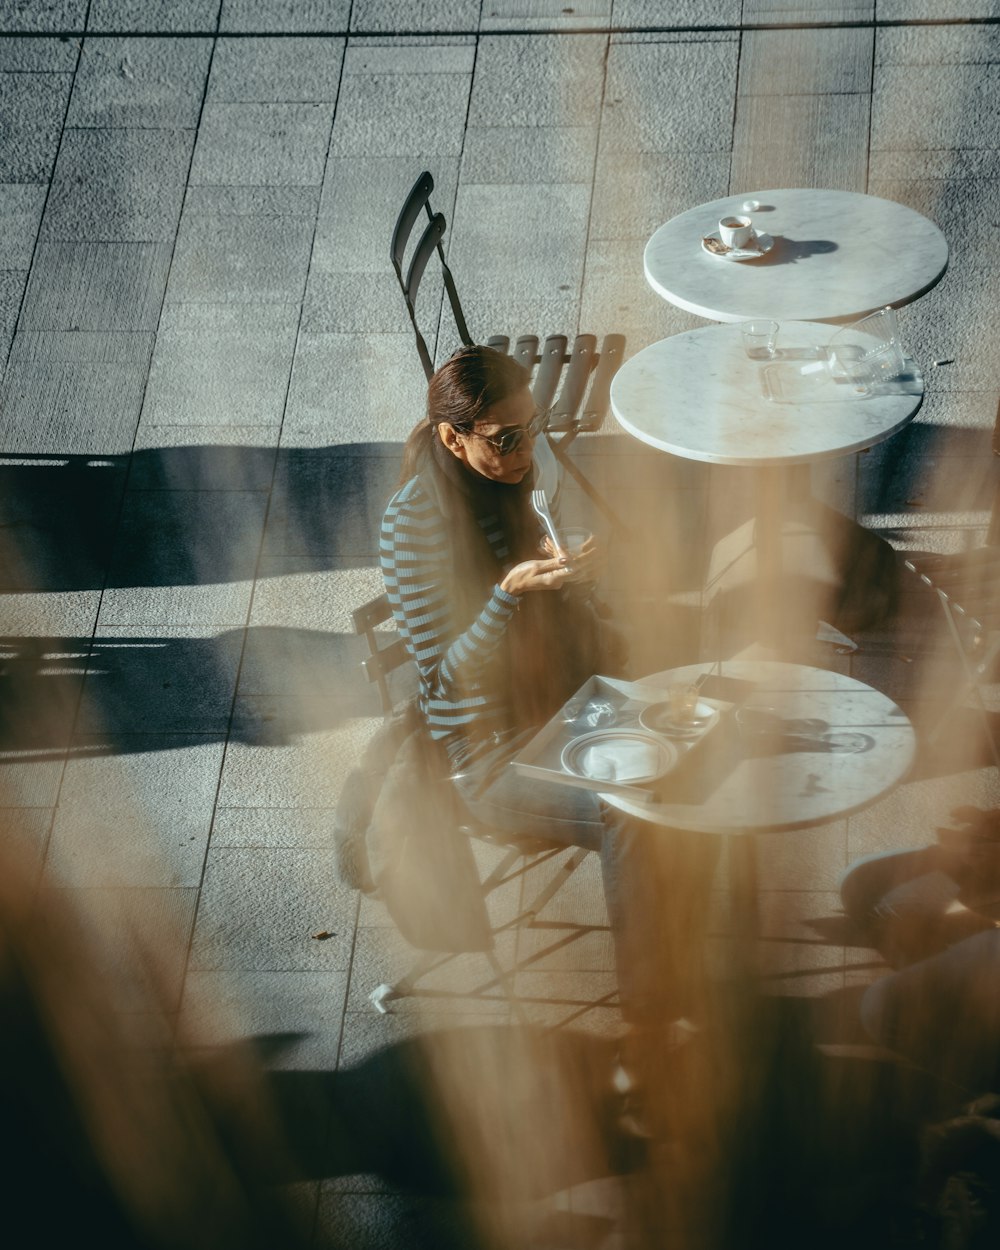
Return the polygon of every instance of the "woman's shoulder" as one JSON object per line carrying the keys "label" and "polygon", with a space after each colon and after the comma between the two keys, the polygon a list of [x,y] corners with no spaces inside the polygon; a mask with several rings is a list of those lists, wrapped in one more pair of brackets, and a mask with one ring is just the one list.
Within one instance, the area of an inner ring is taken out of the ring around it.
{"label": "woman's shoulder", "polygon": [[384,514],[385,521],[390,524],[403,523],[428,524],[435,520],[440,513],[437,505],[422,476],[418,473],[402,485],[390,499]]}

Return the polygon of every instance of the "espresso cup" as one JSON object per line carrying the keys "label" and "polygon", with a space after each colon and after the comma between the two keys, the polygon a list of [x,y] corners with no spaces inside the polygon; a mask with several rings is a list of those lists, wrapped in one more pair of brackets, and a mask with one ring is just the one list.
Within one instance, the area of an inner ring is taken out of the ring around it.
{"label": "espresso cup", "polygon": [[722,218],[719,222],[719,235],[723,243],[730,248],[735,249],[744,248],[752,236],[753,230],[751,219],[747,216],[738,216],[730,215]]}

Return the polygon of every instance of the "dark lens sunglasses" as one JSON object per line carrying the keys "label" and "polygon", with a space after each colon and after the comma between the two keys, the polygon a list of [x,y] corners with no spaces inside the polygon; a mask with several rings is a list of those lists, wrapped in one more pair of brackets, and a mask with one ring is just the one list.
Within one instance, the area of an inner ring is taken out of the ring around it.
{"label": "dark lens sunglasses", "polygon": [[533,439],[541,433],[546,423],[547,417],[546,412],[538,411],[527,425],[517,425],[503,428],[495,434],[487,436],[472,430],[460,431],[464,434],[479,438],[488,443],[502,457],[508,456],[517,450],[526,435]]}

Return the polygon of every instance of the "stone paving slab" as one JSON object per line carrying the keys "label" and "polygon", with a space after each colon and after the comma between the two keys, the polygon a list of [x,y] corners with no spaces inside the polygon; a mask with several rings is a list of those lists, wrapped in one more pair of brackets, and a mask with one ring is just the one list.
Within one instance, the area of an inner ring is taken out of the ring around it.
{"label": "stone paving slab", "polygon": [[734,135],[731,186],[748,190],[776,186],[823,186],[838,190],[860,191],[864,187],[867,165],[865,143],[869,130],[870,101],[868,95],[812,95],[805,97],[788,96],[774,97],[759,96],[740,98]]}
{"label": "stone paving slab", "polygon": [[873,150],[896,148],[919,152],[924,149],[975,148],[996,149],[1000,142],[1000,120],[994,107],[1000,76],[1000,68],[996,63],[983,66],[951,65],[922,67],[919,75],[906,65],[876,66],[873,91],[871,146]]}
{"label": "stone paving slab", "polygon": [[181,210],[194,135],[191,131],[106,130],[65,130],[40,236],[45,241],[76,240],[133,242],[174,241]]}
{"label": "stone paving slab", "polygon": [[82,734],[73,739],[78,758],[71,758],[65,768],[46,866],[46,880],[65,885],[100,887],[197,887],[200,883],[224,743],[192,734]]}
{"label": "stone paving slab", "polygon": [[666,15],[671,26],[731,26],[740,22],[741,0],[673,0],[666,14],[662,0],[614,0],[613,19],[615,27],[662,27]]}
{"label": "stone paving slab", "polygon": [[[728,143],[724,151],[652,153],[617,152],[612,148],[602,150],[595,173],[590,218],[588,257],[588,270],[595,240],[637,240],[643,249],[654,230],[695,203],[706,203],[728,194],[731,153]],[[633,263],[621,267],[620,274],[623,282],[645,279]]]}
{"label": "stone paving slab", "polygon": [[796,95],[869,93],[871,84],[874,32],[870,29],[850,27],[826,30],[774,30],[745,32],[741,44],[738,92],[740,97],[751,95]]}
{"label": "stone paving slab", "polygon": [[[800,23],[805,25],[841,21],[870,21],[876,14],[875,0],[807,0],[744,0],[742,19],[745,24],[783,24]],[[883,16],[880,10],[878,16]]]}
{"label": "stone paving slab", "polygon": [[995,61],[1000,40],[1000,30],[997,26],[970,25],[952,26],[909,26],[879,28],[876,35],[875,54],[875,65],[929,65],[938,67],[946,65],[978,63],[986,65]]}
{"label": "stone paving slab", "polygon": [[87,16],[87,32],[169,32],[188,33],[198,32],[213,33],[216,29],[220,8],[220,0],[91,0]]}
{"label": "stone paving slab", "polygon": [[[615,43],[608,55],[608,73],[601,127],[601,152],[607,147],[617,152],[688,152],[729,150],[732,134],[732,100],[735,89],[739,45],[731,41],[688,43]],[[689,91],[678,92],[676,86],[680,81],[688,85]]]}
{"label": "stone paving slab", "polygon": [[280,32],[321,33],[346,30],[351,0],[223,0],[219,30],[257,33]]}
{"label": "stone paving slab", "polygon": [[65,124],[72,126],[131,126],[172,129],[197,127],[212,48],[211,40],[198,38],[181,40],[107,37],[85,41]]}
{"label": "stone paving slab", "polygon": [[202,1044],[220,1046],[247,1038],[289,1034],[293,1035],[270,1063],[279,1070],[335,1070],[338,1053],[347,980],[343,969],[323,970],[277,971],[265,970],[188,972],[179,1024],[183,1034],[197,1037]]}
{"label": "stone paving slab", "polygon": [[209,102],[315,103],[336,102],[345,40],[301,37],[278,40],[262,38],[219,38],[215,48],[207,96]]}
{"label": "stone paving slab", "polygon": [[373,152],[388,156],[408,156],[418,153],[458,156],[462,150],[465,109],[469,84],[466,73],[435,69],[437,58],[424,47],[420,52],[424,72],[350,72],[352,56],[348,50],[330,149],[331,156],[360,156]]}
{"label": "stone paving slab", "polygon": [[0,8],[0,30],[53,31],[82,30],[87,11],[87,0],[44,0],[43,4],[35,0],[6,0]]}
{"label": "stone paving slab", "polygon": [[0,361],[4,361],[7,357],[13,340],[28,274],[27,270],[0,271]]}
{"label": "stone paving slab", "polygon": [[145,369],[142,365],[44,363],[10,363],[0,386],[0,442],[8,452],[113,455],[127,453],[131,447],[145,384]]}
{"label": "stone paving slab", "polygon": [[402,31],[411,32],[474,31],[479,23],[481,0],[354,0],[351,6],[350,31],[393,34]]}
{"label": "stone paving slab", "polygon": [[[375,728],[374,724],[349,722],[336,728],[303,736],[299,741],[279,742],[264,752],[252,745],[238,740],[228,745],[218,801],[221,806],[254,806],[298,808],[332,807],[336,805],[345,776]],[[372,714],[377,709],[373,699]]]}
{"label": "stone paving slab", "polygon": [[313,103],[294,104],[276,103],[236,103],[209,101],[204,108],[191,175],[193,183],[215,186],[240,185],[314,186],[321,185],[333,110],[329,105]]}
{"label": "stone paving slab", "polygon": [[482,293],[506,288],[522,299],[559,300],[561,293],[572,294],[579,290],[585,251],[589,188],[582,185],[561,183],[522,187],[462,185],[456,203],[449,261],[460,295],[482,299]]}
{"label": "stone paving slab", "polygon": [[[28,73],[33,72],[63,72],[71,74],[75,71],[82,41],[74,38],[38,37],[25,37],[15,38],[0,38],[0,71]],[[2,9],[0,9],[0,23],[3,17]]]}
{"label": "stone paving slab", "polygon": [[319,850],[328,852],[334,810],[327,808],[306,809],[218,807],[213,824],[212,845],[215,850],[232,847],[262,850],[282,848]]}
{"label": "stone paving slab", "polygon": [[165,243],[81,241],[43,242],[37,246],[21,314],[21,325],[28,330],[78,331],[155,331],[171,258],[171,246]]}
{"label": "stone paving slab", "polygon": [[100,600],[100,591],[53,591],[38,593],[17,593],[5,588],[0,606],[0,633],[27,637],[52,636],[91,636],[96,624]]}
{"label": "stone paving slab", "polygon": [[613,0],[579,0],[573,5],[565,5],[559,0],[485,0],[478,26],[483,33],[508,30],[549,32],[564,29],[571,31],[594,29],[607,29],[612,19]]}
{"label": "stone paving slab", "polygon": [[878,0],[878,15],[881,20],[891,20],[904,21],[909,20],[982,19],[1000,16],[1000,3],[996,0]]}
{"label": "stone paving slab", "polygon": [[300,303],[304,289],[313,234],[311,218],[268,214],[236,216],[219,212],[185,210],[180,225],[166,293],[166,302],[219,304]]}
{"label": "stone paving slab", "polygon": [[560,37],[483,37],[479,45],[468,122],[473,128],[497,125],[540,127],[595,124],[600,107],[604,41],[600,36],[579,35]]}
{"label": "stone paving slab", "polygon": [[46,808],[0,808],[0,815],[6,843],[24,866],[26,880],[37,883],[42,870],[45,851],[54,810]]}
{"label": "stone paving slab", "polygon": [[305,330],[300,334],[287,402],[282,438],[285,445],[364,445],[370,443],[376,430],[390,443],[402,444],[423,413],[425,402],[425,381],[412,334],[313,333]]}
{"label": "stone paving slab", "polygon": [[68,96],[72,82],[71,75],[60,73],[0,73],[0,110],[5,118],[15,118],[14,124],[5,123],[0,138],[0,169],[5,182],[45,183],[50,176],[57,150]]}
{"label": "stone paving slab", "polygon": [[462,159],[462,179],[464,184],[504,184],[589,183],[592,173],[597,141],[597,130],[591,126],[538,127],[505,125],[501,116],[492,124],[467,129]]}
{"label": "stone paving slab", "polygon": [[[301,331],[311,335],[403,336],[410,325],[404,302],[393,278],[387,275],[385,281],[373,286],[371,274],[317,270],[310,271],[302,313]],[[432,272],[425,275],[418,299],[418,319],[431,346],[443,287],[440,275]]]}
{"label": "stone paving slab", "polygon": [[29,268],[46,198],[44,186],[37,184],[25,184],[7,183],[0,185],[0,270],[22,270],[26,273]]}
{"label": "stone paving slab", "polygon": [[298,320],[297,310],[290,304],[239,305],[171,304],[165,308],[158,333],[141,417],[145,426],[223,425],[279,427],[282,420]]}
{"label": "stone paving slab", "polygon": [[[203,902],[195,928],[190,963],[191,971],[344,971],[350,967],[357,900],[354,893],[338,882],[328,849],[226,847],[209,851],[201,893]],[[311,934],[325,930],[333,936],[319,941]]]}

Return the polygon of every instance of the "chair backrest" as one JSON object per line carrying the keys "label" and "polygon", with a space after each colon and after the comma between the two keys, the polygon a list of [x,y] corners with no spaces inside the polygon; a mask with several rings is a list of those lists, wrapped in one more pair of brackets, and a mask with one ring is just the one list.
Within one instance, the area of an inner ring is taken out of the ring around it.
{"label": "chair backrest", "polygon": [[[443,214],[433,212],[429,198],[435,186],[430,171],[423,171],[417,179],[403,204],[396,221],[390,247],[390,258],[404,298],[416,339],[417,349],[428,381],[434,372],[433,360],[417,321],[416,304],[420,284],[431,256],[436,252],[441,266],[445,286],[460,339],[468,347],[472,342],[452,274],[446,260],[442,241],[447,227]],[[411,251],[408,265],[406,258],[410,238],[423,210],[428,222]]]}
{"label": "chair backrest", "polygon": [[386,631],[380,632],[378,627],[393,618],[388,596],[384,593],[362,605],[351,614],[355,631],[367,643],[367,655],[362,659],[361,666],[369,682],[377,685],[383,714],[386,718],[392,714],[395,704],[389,684],[389,677],[396,670],[410,661],[410,656],[401,637],[397,634]]}

